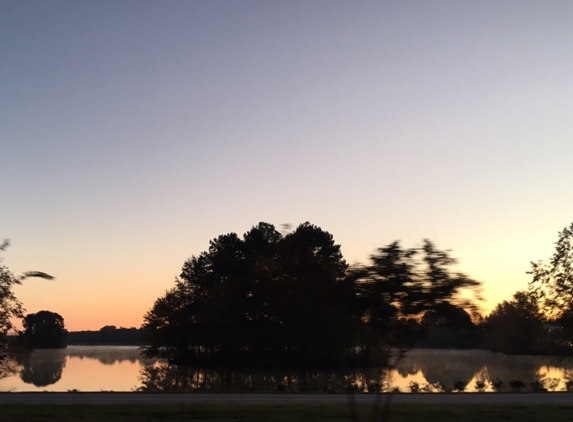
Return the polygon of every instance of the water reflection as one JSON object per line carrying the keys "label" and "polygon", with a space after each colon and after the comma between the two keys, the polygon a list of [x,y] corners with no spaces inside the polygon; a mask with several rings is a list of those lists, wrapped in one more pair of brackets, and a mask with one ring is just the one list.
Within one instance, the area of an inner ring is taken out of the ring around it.
{"label": "water reflection", "polygon": [[[67,348],[67,356],[72,357],[76,357],[80,359],[95,359],[105,365],[114,365],[126,361],[133,363],[145,361],[140,355],[139,348],[131,346],[91,346],[77,346]],[[152,360],[146,360],[149,362]]]}
{"label": "water reflection", "polygon": [[[511,389],[509,383],[513,380],[522,381],[527,387],[558,378],[563,379],[563,388],[567,372],[573,369],[573,361],[561,361],[553,357],[537,356],[510,356],[478,350],[467,351],[447,350],[413,350],[401,361],[394,376],[394,381],[402,387],[403,391],[408,391],[408,385],[405,380],[411,381],[413,375],[421,375],[422,380],[432,385],[439,385],[441,390],[452,391],[456,385],[462,389],[468,391],[476,391],[476,382],[480,381],[489,384],[495,380],[503,380],[505,387],[500,388],[507,391]],[[492,390],[490,385],[485,391]],[[559,387],[558,383],[553,389]]]}
{"label": "water reflection", "polygon": [[313,392],[346,393],[349,388],[355,391],[380,391],[386,388],[385,382],[387,371],[381,368],[373,368],[365,370],[334,370],[328,371],[288,370],[267,371],[253,370],[225,370],[200,368],[178,367],[162,362],[157,362],[151,365],[147,365],[141,370],[140,379],[142,384],[138,391],[145,392],[210,392],[219,393],[242,392]]}
{"label": "water reflection", "polygon": [[39,387],[43,387],[54,384],[61,379],[63,370],[66,363],[65,352],[61,349],[52,350],[48,349],[39,354],[33,354],[23,362],[20,377],[23,382],[28,384],[32,384]]}
{"label": "water reflection", "polygon": [[[544,388],[552,390],[564,389],[568,376],[573,377],[573,366],[571,362],[559,362],[552,358],[529,356],[508,356],[481,351],[413,350],[393,369],[376,368],[322,371],[294,370],[286,371],[234,370],[176,367],[160,361],[144,366],[140,373],[141,385],[137,391],[151,392],[323,392],[344,393],[350,390],[361,392],[396,391],[410,392],[414,384],[423,387],[418,391],[493,391],[492,382],[497,379],[505,381],[500,391],[511,391],[511,381],[521,381],[526,389],[538,390]],[[484,383],[482,387],[476,386],[477,381]]]}
{"label": "water reflection", "polygon": [[134,391],[138,386],[138,376],[142,367],[155,361],[142,359],[138,348],[133,346],[70,346],[66,349],[54,350],[36,350],[16,367],[14,372],[8,374],[4,379],[0,379],[0,391],[66,391],[70,390],[89,391]]}
{"label": "water reflection", "polygon": [[492,391],[491,382],[497,379],[504,381],[500,391],[512,391],[510,384],[512,380],[521,380],[526,390],[543,387],[549,390],[563,390],[568,387],[573,389],[573,363],[540,356],[508,356],[477,350],[464,351],[448,350],[412,350],[402,359],[394,370],[389,371],[379,368],[326,371],[290,370],[238,370],[234,371],[202,368],[185,368],[169,366],[165,362],[141,359],[138,347],[108,346],[71,346],[63,350],[38,350],[13,373],[0,381],[0,391],[64,391],[76,389],[82,391],[102,391],[197,392],[331,392],[344,393],[349,389],[362,392],[391,391],[396,388],[403,392],[411,391],[413,383],[417,383],[421,391],[450,391],[457,389],[476,392],[476,382],[483,382],[484,391]]}

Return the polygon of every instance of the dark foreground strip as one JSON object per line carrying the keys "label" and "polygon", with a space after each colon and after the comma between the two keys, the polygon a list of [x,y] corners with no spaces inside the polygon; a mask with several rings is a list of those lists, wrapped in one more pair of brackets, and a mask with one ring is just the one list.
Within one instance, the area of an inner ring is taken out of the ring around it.
{"label": "dark foreground strip", "polygon": [[[349,397],[344,394],[161,394],[127,393],[46,393],[0,393],[0,405],[17,404],[37,405],[44,404],[178,404],[213,403],[261,404],[286,404],[293,403],[327,404],[348,403]],[[573,405],[573,393],[565,392],[555,393],[504,393],[500,394],[486,393],[468,393],[446,394],[442,393],[410,394],[392,394],[392,402],[398,404],[554,404]],[[355,402],[361,404],[372,404],[377,396],[373,394],[355,394],[354,398]]]}

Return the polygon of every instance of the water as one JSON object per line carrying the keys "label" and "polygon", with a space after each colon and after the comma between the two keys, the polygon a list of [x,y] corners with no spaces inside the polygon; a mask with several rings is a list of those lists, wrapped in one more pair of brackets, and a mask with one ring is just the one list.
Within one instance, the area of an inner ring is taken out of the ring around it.
{"label": "water", "polygon": [[53,350],[38,350],[33,352],[29,362],[21,366],[19,373],[0,380],[0,391],[67,391],[71,390],[88,391],[130,391],[140,386],[139,375],[143,366],[153,364],[152,360],[145,360],[141,358],[137,347],[127,346],[69,346],[65,349]]}
{"label": "water", "polygon": [[512,380],[521,380],[528,391],[543,384],[551,391],[565,390],[567,380],[573,380],[573,361],[540,356],[506,356],[478,350],[465,351],[453,350],[413,350],[390,372],[380,368],[326,371],[292,370],[263,371],[257,370],[224,371],[215,369],[189,369],[170,367],[162,361],[141,359],[138,347],[122,346],[71,346],[62,350],[43,350],[35,351],[28,362],[21,366],[15,374],[0,380],[0,391],[114,391],[231,392],[249,391],[310,392],[346,392],[350,384],[357,391],[389,391],[396,388],[407,393],[417,386],[423,391],[450,391],[456,386],[464,387],[465,391],[476,391],[476,381],[484,381],[486,391],[492,391],[490,380],[499,379],[505,383],[501,391],[511,391],[509,385]]}

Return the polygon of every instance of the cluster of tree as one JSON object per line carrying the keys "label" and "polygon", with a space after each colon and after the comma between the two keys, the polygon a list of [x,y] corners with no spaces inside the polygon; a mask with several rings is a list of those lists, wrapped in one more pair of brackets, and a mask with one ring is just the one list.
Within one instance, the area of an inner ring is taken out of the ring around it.
{"label": "cluster of tree", "polygon": [[478,318],[474,312],[474,318],[463,308],[449,303],[445,303],[426,312],[421,319],[417,320],[411,319],[408,324],[408,330],[406,334],[416,341],[417,339],[416,347],[426,348],[469,349],[478,348],[482,342],[478,325],[473,320]]}
{"label": "cluster of tree", "polygon": [[479,324],[480,332],[482,339],[482,348],[507,354],[547,354],[549,345],[544,338],[544,330],[546,321],[534,295],[527,291],[516,292],[512,300],[504,301],[496,306],[492,312]]}
{"label": "cluster of tree", "polygon": [[534,354],[567,355],[573,354],[573,223],[559,232],[554,253],[550,259],[530,263],[532,267],[530,273],[532,277],[528,290],[517,292],[510,301],[505,301],[497,306],[481,325],[483,329],[483,348],[510,354]]}
{"label": "cluster of tree", "polygon": [[529,287],[529,291],[555,329],[551,335],[551,339],[559,344],[571,347],[573,343],[573,222],[558,233],[558,239],[555,245],[555,250],[551,258],[536,262],[532,262],[532,268],[530,272],[532,279]]}
{"label": "cluster of tree", "polygon": [[375,251],[369,265],[359,265],[349,268],[331,234],[309,223],[300,224],[293,232],[283,235],[271,224],[260,223],[241,237],[234,233],[222,235],[210,242],[209,250],[186,261],[174,287],[157,300],[145,317],[145,356],[161,357],[175,363],[211,363],[235,365],[337,365],[368,362],[379,364],[388,357],[385,353],[389,347],[407,345],[416,340],[410,335],[404,335],[409,319],[418,318],[429,310],[428,318],[437,321],[454,307],[462,306],[471,310],[474,304],[461,298],[469,291],[475,292],[480,283],[451,269],[456,262],[447,252],[439,250],[428,239],[418,248],[403,248],[397,241]]}
{"label": "cluster of tree", "polygon": [[544,312],[537,294],[533,291],[526,290],[515,293],[512,299],[498,304],[490,314],[484,318],[476,315],[472,316],[462,308],[448,304],[426,312],[421,319],[408,319],[401,330],[401,336],[417,340],[416,347],[423,348],[460,349],[483,349],[506,354],[533,355],[568,355],[573,354],[572,334],[568,329],[570,322],[567,315],[559,317],[548,317]]}
{"label": "cluster of tree", "polygon": [[[560,232],[554,254],[549,260],[532,263],[532,281],[527,291],[517,292],[512,300],[501,302],[486,319],[476,316],[473,302],[461,299],[480,287],[478,282],[452,269],[456,261],[445,251],[439,250],[427,239],[417,248],[403,248],[398,241],[376,250],[368,265],[348,266],[331,234],[308,222],[284,236],[270,224],[260,223],[240,238],[234,232],[211,240],[209,250],[186,261],[174,287],[156,301],[145,317],[142,329],[105,327],[100,330],[66,333],[61,315],[45,311],[27,315],[11,289],[28,277],[53,278],[47,274],[35,271],[16,276],[0,264],[0,377],[8,371],[14,356],[8,337],[15,319],[23,319],[24,330],[16,344],[34,348],[65,348],[67,338],[71,344],[147,344],[143,353],[148,357],[161,357],[175,363],[334,365],[369,361],[377,364],[388,358],[387,351],[392,347],[484,348],[511,354],[571,354],[573,350],[573,223]],[[9,244],[5,241],[0,247],[3,252]]]}
{"label": "cluster of tree", "polygon": [[[532,280],[527,290],[516,292],[512,299],[498,304],[490,314],[475,325],[475,336],[467,344],[490,350],[507,354],[526,354],[567,355],[573,354],[573,223],[559,232],[553,256],[549,259],[532,263]],[[437,342],[444,345],[448,342]]]}
{"label": "cluster of tree", "polygon": [[133,328],[116,327],[112,325],[103,327],[97,331],[72,331],[68,332],[68,344],[73,345],[143,345],[143,333],[141,329]]}
{"label": "cluster of tree", "polygon": [[375,251],[369,265],[347,266],[330,234],[306,222],[284,237],[270,224],[260,223],[241,238],[233,233],[221,236],[211,241],[209,250],[186,261],[174,288],[157,300],[145,317],[147,357],[164,357],[173,362],[208,362],[214,357],[225,363],[290,361],[297,364],[314,361],[326,363],[347,362],[349,357],[384,358],[379,351],[387,347],[481,348],[508,354],[552,354],[565,355],[573,353],[573,223],[559,234],[554,254],[549,260],[532,263],[533,278],[528,290],[517,292],[512,299],[501,303],[485,318],[479,316],[473,303],[459,299],[463,291],[475,291],[479,283],[451,269],[455,260],[426,240],[420,248],[403,248],[397,241]]}
{"label": "cluster of tree", "polygon": [[20,333],[18,340],[22,344],[31,349],[57,349],[66,348],[67,344],[67,332],[65,328],[64,320],[62,316],[56,313],[48,311],[39,311],[39,312],[27,315],[23,320],[24,331]]}

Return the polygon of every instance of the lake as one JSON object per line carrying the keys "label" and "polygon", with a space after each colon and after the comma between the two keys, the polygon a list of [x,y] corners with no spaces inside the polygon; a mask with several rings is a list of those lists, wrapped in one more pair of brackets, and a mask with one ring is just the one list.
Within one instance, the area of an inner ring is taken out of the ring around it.
{"label": "lake", "polygon": [[349,384],[357,391],[390,391],[397,388],[404,393],[417,388],[421,391],[450,391],[456,386],[468,391],[476,391],[476,382],[484,381],[486,391],[493,391],[490,381],[498,379],[504,383],[500,391],[511,391],[510,381],[520,380],[528,391],[543,385],[550,391],[565,390],[567,381],[573,381],[573,361],[541,356],[507,356],[479,350],[451,350],[417,349],[410,351],[392,371],[376,368],[328,371],[320,370],[237,370],[197,369],[172,367],[159,360],[142,359],[136,346],[71,346],[61,350],[39,350],[34,352],[29,360],[19,368],[17,373],[0,380],[0,391],[85,391],[218,392],[260,391],[299,392],[346,392]]}

